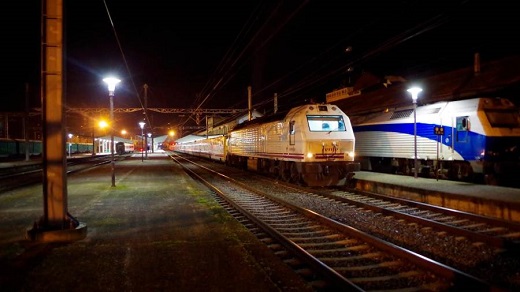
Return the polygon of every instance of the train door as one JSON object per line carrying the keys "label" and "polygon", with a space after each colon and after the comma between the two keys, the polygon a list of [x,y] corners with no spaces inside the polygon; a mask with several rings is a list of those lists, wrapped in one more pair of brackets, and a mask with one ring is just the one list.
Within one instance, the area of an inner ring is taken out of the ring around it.
{"label": "train door", "polygon": [[289,122],[289,141],[290,145],[295,145],[295,121],[293,120]]}
{"label": "train door", "polygon": [[[221,139],[222,147],[222,151],[223,157],[222,159],[225,163],[227,159],[228,144],[228,140],[229,136],[226,134],[224,135],[223,135]],[[226,132],[227,134],[227,131]]]}

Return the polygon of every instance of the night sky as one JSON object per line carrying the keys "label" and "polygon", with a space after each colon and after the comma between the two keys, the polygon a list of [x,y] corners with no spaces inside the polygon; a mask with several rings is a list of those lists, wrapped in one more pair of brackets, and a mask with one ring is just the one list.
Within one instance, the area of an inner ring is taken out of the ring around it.
{"label": "night sky", "polygon": [[[252,0],[220,1],[199,0],[179,1],[153,0],[65,0],[66,100],[69,107],[108,107],[107,91],[102,79],[111,73],[123,80],[116,90],[115,107],[140,107],[144,95],[143,84],[148,84],[148,107],[187,108],[247,108],[247,86],[252,85],[254,105],[270,101],[274,93],[278,94],[280,103],[290,105],[312,99],[323,102],[326,93],[347,84],[362,73],[369,73],[382,78],[386,75],[400,75],[409,80],[472,65],[474,52],[479,52],[483,62],[519,53],[520,19],[512,1],[355,1],[321,0],[268,1]],[[22,110],[25,93],[25,83],[29,83],[30,106],[39,107],[40,1],[18,0],[4,3],[0,23],[1,51],[0,58],[2,101],[0,112]],[[157,123],[177,122],[177,118],[157,113]],[[352,47],[352,52],[345,52],[346,47]],[[113,22],[112,26],[105,5]],[[346,73],[351,66],[353,73]]]}

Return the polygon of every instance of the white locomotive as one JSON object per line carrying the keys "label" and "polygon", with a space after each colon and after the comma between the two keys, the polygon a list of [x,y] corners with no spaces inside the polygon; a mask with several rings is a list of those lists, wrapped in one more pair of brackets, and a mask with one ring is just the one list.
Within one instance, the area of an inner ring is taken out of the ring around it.
{"label": "white locomotive", "polygon": [[414,141],[414,128],[413,107],[403,107],[357,117],[351,116],[357,141],[356,146],[357,158],[361,163],[362,170],[411,174],[415,171],[413,167],[415,144],[417,148],[418,171],[422,176],[446,178],[456,180],[473,180],[477,177],[489,184],[503,184],[512,178],[520,167],[520,115],[517,107],[507,99],[491,98],[475,98],[464,100],[441,102],[416,107],[416,145]]}
{"label": "white locomotive", "polygon": [[310,104],[294,108],[285,113],[279,113],[269,116],[257,118],[238,125],[231,130],[225,135],[179,140],[173,149],[176,151],[209,158],[258,172],[272,174],[286,181],[313,186],[343,185],[354,175],[354,171],[359,170],[359,163],[354,162],[355,139],[349,117],[335,105],[325,104]]}

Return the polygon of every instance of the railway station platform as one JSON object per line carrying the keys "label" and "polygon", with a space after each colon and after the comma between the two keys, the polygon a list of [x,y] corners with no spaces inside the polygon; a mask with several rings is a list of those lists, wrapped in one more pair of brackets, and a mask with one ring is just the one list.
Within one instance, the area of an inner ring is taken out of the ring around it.
{"label": "railway station platform", "polygon": [[360,171],[355,174],[353,184],[355,188],[360,190],[379,193],[444,207],[491,217],[499,218],[504,220],[520,222],[520,188],[514,188],[474,184],[470,183],[426,178],[369,172]]}
{"label": "railway station platform", "polygon": [[215,201],[210,191],[203,185],[195,181],[163,153],[149,154],[143,161],[140,153],[121,161],[117,161],[115,166],[116,186],[111,188],[111,169],[109,164],[79,172],[67,177],[68,200],[68,212],[88,228],[86,238],[71,242],[33,242],[27,239],[26,230],[43,214],[42,185],[28,186],[0,194],[0,291],[239,291],[312,291],[309,285],[298,276],[276,255],[230,215]]}

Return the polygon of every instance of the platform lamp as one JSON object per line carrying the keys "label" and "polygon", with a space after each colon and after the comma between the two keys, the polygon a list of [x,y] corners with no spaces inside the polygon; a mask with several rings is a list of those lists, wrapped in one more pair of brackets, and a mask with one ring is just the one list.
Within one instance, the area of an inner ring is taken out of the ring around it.
{"label": "platform lamp", "polygon": [[110,123],[111,143],[110,147],[111,151],[111,163],[112,183],[112,187],[115,187],[115,172],[114,149],[114,135],[113,128],[114,126],[113,99],[116,85],[120,82],[120,80],[116,78],[110,77],[108,78],[104,78],[103,81],[108,84],[109,97],[110,101]]}
{"label": "platform lamp", "polygon": [[68,149],[69,159],[71,156],[71,142],[72,142],[71,140],[73,136],[73,134],[69,133],[68,135],[69,141]]}
{"label": "platform lamp", "polygon": [[148,141],[151,141],[152,142],[151,145],[152,152],[153,154],[153,141],[151,137],[152,137],[152,134],[151,133],[147,133],[147,137],[148,137],[146,144],[146,157],[148,160]]}
{"label": "platform lamp", "polygon": [[141,129],[141,141],[142,147],[143,149],[141,150],[142,156],[142,163],[144,160],[144,152],[143,154],[144,148],[144,134],[143,129],[144,131],[145,122],[141,122],[143,121],[139,122],[139,125]]}
{"label": "platform lamp", "polygon": [[422,90],[422,88],[416,87],[412,87],[407,90],[412,95],[412,99],[414,107],[413,114],[414,112],[414,178],[418,178],[417,155],[417,128],[416,117],[417,101],[418,95]]}

